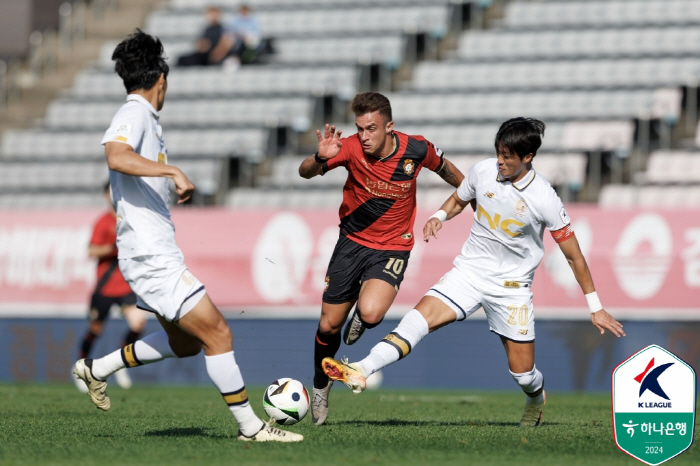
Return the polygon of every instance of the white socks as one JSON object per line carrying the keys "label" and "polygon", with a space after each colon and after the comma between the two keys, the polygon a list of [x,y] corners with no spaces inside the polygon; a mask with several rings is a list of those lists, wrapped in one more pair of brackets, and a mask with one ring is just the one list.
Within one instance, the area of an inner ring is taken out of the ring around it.
{"label": "white socks", "polygon": [[543,385],[544,381],[543,375],[534,366],[531,371],[523,373],[516,373],[510,372],[516,382],[528,396],[527,403],[530,404],[542,404],[544,401]]}
{"label": "white socks", "polygon": [[415,309],[406,314],[393,332],[388,335],[379,343],[373,347],[369,355],[358,363],[367,377],[373,373],[401,359],[409,354],[413,347],[421,341],[429,332],[428,324],[423,316]]}
{"label": "white socks", "polygon": [[127,367],[134,367],[159,361],[168,358],[175,357],[174,353],[170,347],[167,334],[164,330],[145,336],[144,338],[122,348],[107,355],[102,358],[93,360],[91,369],[93,376],[100,380],[106,380],[108,376],[120,369]]}
{"label": "white socks", "polygon": [[250,405],[245,388],[241,372],[235,360],[233,351],[230,352],[211,356],[205,356],[206,367],[209,377],[219,390],[232,413],[239,425],[239,429],[245,436],[250,437],[256,434],[264,425],[263,421],[257,417]]}

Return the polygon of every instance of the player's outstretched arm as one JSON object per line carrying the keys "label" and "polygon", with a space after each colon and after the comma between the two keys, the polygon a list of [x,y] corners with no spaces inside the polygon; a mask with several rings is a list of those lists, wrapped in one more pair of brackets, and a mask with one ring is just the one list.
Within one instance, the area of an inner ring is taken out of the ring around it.
{"label": "player's outstretched arm", "polygon": [[190,198],[195,187],[179,168],[149,160],[136,153],[130,145],[119,142],[107,142],[105,145],[105,154],[107,159],[108,167],[112,170],[125,174],[135,176],[158,177],[167,177],[173,179],[178,197],[178,203],[182,203],[186,201]]}
{"label": "player's outstretched arm", "polygon": [[450,161],[445,157],[442,168],[436,172],[439,176],[449,184],[456,188],[458,188],[464,178],[464,176],[460,170]]}
{"label": "player's outstretched arm", "polygon": [[443,204],[438,212],[437,212],[428,220],[423,229],[424,237],[424,241],[428,243],[430,235],[436,238],[439,238],[437,233],[442,227],[442,223],[458,215],[470,202],[462,201],[458,196],[456,190]]}
{"label": "player's outstretched arm", "polygon": [[340,140],[342,133],[340,130],[336,132],[336,127],[325,124],[323,136],[320,130],[315,131],[319,142],[318,147],[318,152],[306,158],[301,164],[299,168],[299,173],[301,177],[308,179],[321,174],[323,165],[326,161],[333,158],[339,154],[343,144]]}
{"label": "player's outstretched arm", "polygon": [[606,329],[618,337],[625,336],[622,324],[617,321],[604,309],[597,298],[591,274],[586,261],[582,253],[578,242],[575,236],[571,236],[559,244],[560,248],[567,260],[584,294],[589,302],[589,307],[593,306],[591,309],[591,320],[594,325],[603,335]]}

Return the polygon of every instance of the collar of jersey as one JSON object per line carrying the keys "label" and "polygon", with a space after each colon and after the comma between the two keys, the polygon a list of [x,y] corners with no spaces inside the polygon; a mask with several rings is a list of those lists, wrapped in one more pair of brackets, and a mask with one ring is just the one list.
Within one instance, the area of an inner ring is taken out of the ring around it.
{"label": "collar of jersey", "polygon": [[[532,183],[536,175],[534,167],[529,170],[529,172],[522,179],[514,183],[510,183],[514,186],[513,187],[520,191],[524,190],[528,186]],[[499,173],[497,176],[497,181],[502,182],[509,182],[509,179],[502,178]]]}
{"label": "collar of jersey", "polygon": [[142,104],[157,118],[159,118],[159,113],[154,108],[149,101],[145,99],[145,98],[138,94],[128,94],[126,101],[134,101],[138,102]]}
{"label": "collar of jersey", "polygon": [[399,150],[400,142],[397,134],[393,132],[392,137],[393,137],[396,144],[396,146],[394,150],[390,154],[383,158],[377,158],[375,157],[376,160],[380,162],[385,162],[393,157]]}

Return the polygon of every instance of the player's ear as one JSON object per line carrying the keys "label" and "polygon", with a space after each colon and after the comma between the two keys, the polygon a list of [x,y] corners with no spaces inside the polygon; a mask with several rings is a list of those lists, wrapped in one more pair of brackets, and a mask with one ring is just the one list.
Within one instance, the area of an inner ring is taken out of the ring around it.
{"label": "player's ear", "polygon": [[531,163],[534,157],[532,153],[530,153],[526,155],[522,158],[523,163]]}
{"label": "player's ear", "polygon": [[390,121],[386,123],[385,128],[387,134],[390,134],[393,130],[394,122],[392,121]]}

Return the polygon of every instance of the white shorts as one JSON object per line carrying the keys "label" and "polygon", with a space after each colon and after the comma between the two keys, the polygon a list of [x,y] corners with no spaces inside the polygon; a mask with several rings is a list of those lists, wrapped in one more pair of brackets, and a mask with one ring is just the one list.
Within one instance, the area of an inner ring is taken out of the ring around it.
{"label": "white shorts", "polygon": [[197,304],[206,293],[203,284],[189,272],[185,264],[183,254],[165,255],[142,256],[124,259],[119,259],[119,266],[123,276],[137,296],[137,307],[160,315],[169,321],[173,322],[179,320]]}
{"label": "white shorts", "polygon": [[458,321],[464,320],[480,308],[484,308],[490,330],[495,333],[510,340],[518,342],[530,342],[535,340],[535,329],[531,287],[523,284],[519,288],[502,286],[482,280],[475,279],[454,268],[446,274],[428,291],[425,295],[438,298],[455,311]]}

